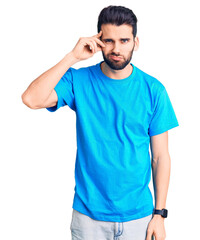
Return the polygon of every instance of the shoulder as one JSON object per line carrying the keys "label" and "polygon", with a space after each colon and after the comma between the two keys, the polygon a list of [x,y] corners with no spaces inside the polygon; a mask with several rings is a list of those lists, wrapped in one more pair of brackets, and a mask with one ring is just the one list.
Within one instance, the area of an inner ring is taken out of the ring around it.
{"label": "shoulder", "polygon": [[84,83],[88,82],[86,81],[91,81],[91,79],[95,78],[98,73],[98,64],[100,63],[97,63],[97,64],[84,67],[77,68],[73,67],[70,68],[71,76],[72,74],[73,81],[78,83],[83,82],[83,78],[84,79]]}
{"label": "shoulder", "polygon": [[66,74],[69,74],[70,76],[71,82],[73,82],[74,86],[80,88],[81,86],[85,87],[88,83],[92,81],[95,76],[96,71],[98,63],[97,65],[93,65],[84,67],[77,68],[74,66],[69,68]]}
{"label": "shoulder", "polygon": [[137,67],[136,66],[137,78],[144,87],[148,88],[150,92],[154,93],[154,94],[162,92],[165,88],[164,84],[159,80],[155,77],[143,71]]}
{"label": "shoulder", "polygon": [[73,75],[74,74],[82,74],[87,73],[91,71],[94,71],[96,68],[98,64],[93,65],[84,67],[77,68],[71,67],[70,69]]}

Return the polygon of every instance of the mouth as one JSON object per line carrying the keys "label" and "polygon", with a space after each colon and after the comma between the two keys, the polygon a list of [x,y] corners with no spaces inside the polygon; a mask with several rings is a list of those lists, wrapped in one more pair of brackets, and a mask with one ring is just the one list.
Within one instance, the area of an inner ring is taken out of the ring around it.
{"label": "mouth", "polygon": [[110,58],[117,61],[121,60],[122,58],[118,56],[111,55]]}

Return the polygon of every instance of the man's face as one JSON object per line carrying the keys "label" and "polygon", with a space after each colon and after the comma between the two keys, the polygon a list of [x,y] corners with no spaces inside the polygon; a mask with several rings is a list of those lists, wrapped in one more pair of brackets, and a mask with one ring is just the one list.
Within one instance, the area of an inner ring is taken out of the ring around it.
{"label": "man's face", "polygon": [[104,60],[108,66],[112,69],[116,70],[120,70],[124,68],[130,63],[134,49],[136,41],[135,42],[134,37],[132,31],[132,26],[124,24],[119,26],[118,26],[111,24],[103,24],[101,27],[102,32],[101,41],[107,46],[102,49],[102,52]]}

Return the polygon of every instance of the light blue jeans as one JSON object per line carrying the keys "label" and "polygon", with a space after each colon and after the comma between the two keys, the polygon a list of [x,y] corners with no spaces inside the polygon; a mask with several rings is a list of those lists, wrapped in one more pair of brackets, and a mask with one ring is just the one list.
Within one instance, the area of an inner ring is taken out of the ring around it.
{"label": "light blue jeans", "polygon": [[112,222],[95,220],[73,209],[72,216],[71,225],[70,225],[72,240],[145,240],[147,228],[149,223],[152,218],[152,215],[139,219],[125,222]]}

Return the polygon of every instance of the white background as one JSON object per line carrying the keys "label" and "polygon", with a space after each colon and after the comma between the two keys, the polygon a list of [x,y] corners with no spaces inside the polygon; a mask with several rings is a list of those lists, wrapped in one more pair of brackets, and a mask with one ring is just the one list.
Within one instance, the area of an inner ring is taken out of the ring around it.
{"label": "white background", "polygon": [[[200,198],[198,194],[200,180],[199,165],[200,133],[199,124],[200,120],[199,107],[200,99],[199,80],[200,47],[199,25],[200,19],[197,1],[171,0],[166,1],[148,0],[110,1],[106,0],[96,1],[39,0],[29,1],[22,0],[14,1],[1,2],[0,9],[1,34],[0,55],[0,82],[1,90],[0,99],[1,103],[0,134],[1,141],[0,160],[0,240],[18,239],[23,240],[65,240],[71,239],[70,227],[74,189],[74,171],[76,151],[76,115],[68,106],[61,108],[54,113],[50,113],[46,109],[32,110],[22,103],[21,95],[32,81],[59,61],[73,48],[80,37],[92,36],[97,33],[97,19],[101,9],[109,5],[121,5],[131,8],[138,18],[138,36],[140,40],[140,49],[134,53],[132,61],[137,67],[160,80],[166,88],[172,102],[180,126],[169,131],[169,149],[172,162],[171,180],[168,194],[167,205],[169,212],[169,218],[165,220],[167,239],[199,239],[199,206]],[[103,59],[100,51],[92,58],[76,64],[74,68],[96,64]]]}

